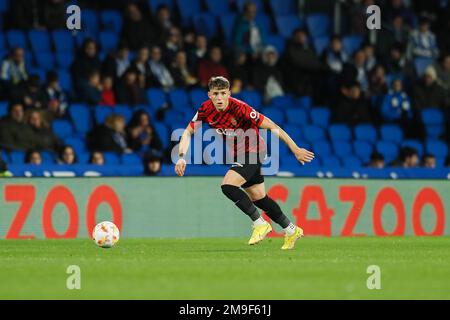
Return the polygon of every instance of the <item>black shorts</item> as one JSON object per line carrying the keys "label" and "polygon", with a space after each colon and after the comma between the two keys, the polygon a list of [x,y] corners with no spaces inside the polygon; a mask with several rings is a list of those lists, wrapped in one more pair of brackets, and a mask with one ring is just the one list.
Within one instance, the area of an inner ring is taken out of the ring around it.
{"label": "black shorts", "polygon": [[249,164],[245,162],[243,163],[235,162],[230,169],[236,172],[242,176],[246,181],[241,187],[243,188],[247,188],[257,184],[260,184],[264,182],[264,177],[261,173],[261,169],[262,165],[260,162],[256,163]]}

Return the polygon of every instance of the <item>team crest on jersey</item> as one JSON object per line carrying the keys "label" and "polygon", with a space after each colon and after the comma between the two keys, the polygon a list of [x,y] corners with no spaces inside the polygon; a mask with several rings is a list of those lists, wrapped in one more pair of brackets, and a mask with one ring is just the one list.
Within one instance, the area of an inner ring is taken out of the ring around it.
{"label": "team crest on jersey", "polygon": [[237,120],[233,117],[232,117],[230,122],[231,122],[232,125],[235,126],[237,125]]}

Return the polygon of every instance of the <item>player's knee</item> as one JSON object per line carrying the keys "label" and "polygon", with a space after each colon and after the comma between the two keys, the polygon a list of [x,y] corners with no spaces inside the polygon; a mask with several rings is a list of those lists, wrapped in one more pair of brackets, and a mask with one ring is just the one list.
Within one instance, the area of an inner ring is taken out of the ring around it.
{"label": "player's knee", "polygon": [[234,201],[235,201],[236,196],[239,194],[239,187],[232,185],[226,184],[222,184],[221,187],[223,194],[228,198]]}

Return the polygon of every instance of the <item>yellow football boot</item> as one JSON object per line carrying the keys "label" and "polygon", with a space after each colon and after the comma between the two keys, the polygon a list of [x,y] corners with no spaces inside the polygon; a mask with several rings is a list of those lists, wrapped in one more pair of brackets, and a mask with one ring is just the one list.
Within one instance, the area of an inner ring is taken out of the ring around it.
{"label": "yellow football boot", "polygon": [[284,244],[281,249],[284,250],[290,250],[294,248],[296,241],[300,238],[304,236],[303,231],[304,230],[297,226],[295,231],[292,235],[288,236],[286,233],[285,237]]}
{"label": "yellow football boot", "polygon": [[267,235],[269,233],[272,231],[272,226],[267,222],[266,221],[263,225],[255,227],[253,227],[253,230],[252,235],[248,243],[250,245],[254,245],[262,241]]}

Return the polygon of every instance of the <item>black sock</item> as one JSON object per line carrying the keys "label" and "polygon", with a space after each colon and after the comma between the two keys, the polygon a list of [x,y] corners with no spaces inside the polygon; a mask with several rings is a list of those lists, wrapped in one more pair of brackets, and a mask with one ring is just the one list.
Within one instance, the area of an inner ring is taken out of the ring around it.
{"label": "black sock", "polygon": [[238,187],[230,185],[221,185],[222,191],[228,198],[234,202],[236,206],[240,209],[254,221],[260,218],[260,214],[255,206],[251,201],[246,193]]}
{"label": "black sock", "polygon": [[255,205],[262,210],[264,210],[268,217],[273,221],[282,227],[283,229],[287,227],[291,223],[288,217],[285,216],[277,202],[272,199],[266,195],[263,199],[258,200],[254,202]]}

